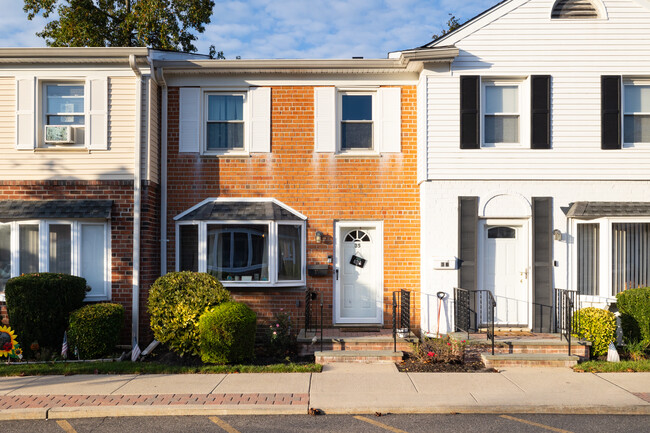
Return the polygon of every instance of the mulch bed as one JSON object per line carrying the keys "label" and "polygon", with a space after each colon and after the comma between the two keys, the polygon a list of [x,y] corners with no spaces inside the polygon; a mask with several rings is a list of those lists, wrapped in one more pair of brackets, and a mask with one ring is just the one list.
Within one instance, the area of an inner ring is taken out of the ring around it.
{"label": "mulch bed", "polygon": [[454,372],[465,373],[469,372],[474,373],[487,373],[498,372],[493,368],[486,368],[480,358],[480,352],[487,351],[479,347],[466,348],[465,362],[454,362],[450,363],[436,362],[421,362],[411,353],[405,352],[403,362],[395,364],[400,372],[440,372],[444,373]]}

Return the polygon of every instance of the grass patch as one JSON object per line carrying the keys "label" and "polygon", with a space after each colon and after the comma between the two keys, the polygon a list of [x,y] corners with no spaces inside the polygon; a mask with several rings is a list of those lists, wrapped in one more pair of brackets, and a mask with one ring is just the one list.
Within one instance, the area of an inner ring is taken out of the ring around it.
{"label": "grass patch", "polygon": [[577,372],[588,372],[592,373],[609,372],[650,372],[650,360],[641,360],[637,361],[622,361],[618,362],[596,361],[588,361],[577,365],[573,367],[573,370]]}
{"label": "grass patch", "polygon": [[288,363],[265,365],[218,365],[184,366],[168,365],[151,362],[142,363],[125,361],[121,362],[101,361],[102,362],[65,363],[61,362],[40,364],[0,365],[0,376],[22,376],[96,374],[198,374],[235,373],[286,373],[309,372],[321,372],[322,366],[318,364],[300,364]]}

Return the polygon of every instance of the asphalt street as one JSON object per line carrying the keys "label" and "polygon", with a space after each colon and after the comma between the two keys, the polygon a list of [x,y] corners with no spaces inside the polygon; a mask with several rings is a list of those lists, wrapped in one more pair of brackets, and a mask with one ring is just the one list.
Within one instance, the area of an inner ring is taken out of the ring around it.
{"label": "asphalt street", "polygon": [[183,432],[213,432],[244,433],[263,432],[267,433],[314,432],[333,433],[337,432],[356,433],[390,432],[397,433],[498,432],[510,432],[533,433],[539,432],[582,433],[646,432],[650,431],[650,416],[620,415],[561,415],[539,414],[485,415],[475,414],[421,415],[403,415],[381,414],[381,416],[371,415],[330,415],[312,416],[306,415],[234,416],[185,416],[91,418],[61,420],[5,421],[0,422],[0,430],[4,433],[22,433],[26,432],[43,433],[87,433]]}

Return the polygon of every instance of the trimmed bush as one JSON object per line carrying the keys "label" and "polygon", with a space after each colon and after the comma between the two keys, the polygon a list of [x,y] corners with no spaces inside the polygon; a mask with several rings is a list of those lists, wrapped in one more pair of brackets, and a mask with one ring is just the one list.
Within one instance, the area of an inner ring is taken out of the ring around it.
{"label": "trimmed bush", "polygon": [[73,312],[70,316],[70,324],[68,334],[70,348],[77,348],[82,359],[95,359],[108,354],[113,351],[119,339],[120,334],[124,324],[124,308],[122,305],[113,303],[98,303],[100,304],[87,305]]}
{"label": "trimmed bush", "polygon": [[181,355],[200,355],[200,346],[198,324],[201,315],[220,304],[230,300],[230,294],[217,279],[206,273],[184,271],[180,272],[169,273],[157,279],[149,290],[148,311],[150,315],[150,323],[156,340],[166,344],[173,351]]}
{"label": "trimmed bush", "polygon": [[620,313],[621,323],[623,334],[627,341],[650,341],[650,287],[630,289],[616,294],[617,302],[617,307]]}
{"label": "trimmed bush", "polygon": [[257,316],[249,307],[242,303],[234,302],[225,302],[201,316],[199,323],[201,358],[206,363],[222,364],[243,362],[253,358],[254,352]]}
{"label": "trimmed bush", "polygon": [[61,349],[64,332],[68,326],[69,314],[82,306],[86,293],[86,279],[79,277],[65,274],[51,273],[37,273],[24,275],[9,279],[6,284],[5,294],[8,314],[11,327],[16,333],[21,346],[29,357],[34,354],[30,347],[33,343],[38,342],[38,346],[56,353]]}
{"label": "trimmed bush", "polygon": [[616,323],[615,315],[611,312],[603,309],[593,307],[589,307],[575,311],[573,319],[573,326],[574,336],[591,342],[591,352],[592,356],[601,356],[607,354],[609,344],[615,341]]}

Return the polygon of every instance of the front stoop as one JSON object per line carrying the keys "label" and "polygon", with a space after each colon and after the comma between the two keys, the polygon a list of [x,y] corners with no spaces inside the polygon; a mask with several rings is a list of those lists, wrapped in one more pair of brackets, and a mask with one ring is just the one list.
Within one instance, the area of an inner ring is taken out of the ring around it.
{"label": "front stoop", "polygon": [[[336,335],[326,335],[334,330],[327,330],[323,338],[322,351],[387,351],[394,352],[395,346],[392,334],[386,333],[368,333],[364,335],[345,336],[340,334]],[[311,355],[321,350],[320,334],[315,334],[310,332],[305,335],[304,329],[300,331],[297,340],[301,347],[300,352],[301,355]],[[407,338],[397,338],[396,351],[412,351],[414,342],[415,343],[419,340],[412,332]]]}
{"label": "front stoop", "polygon": [[542,353],[515,353],[497,354],[493,355],[486,353],[482,353],[481,357],[487,369],[488,368],[521,367],[572,367],[576,365],[581,358],[577,355],[556,354]]}
{"label": "front stoop", "polygon": [[394,352],[391,350],[328,350],[326,351],[317,351],[314,353],[315,357],[315,362],[318,364],[324,364],[345,362],[346,363],[397,363],[402,361],[403,357],[403,351]]}

